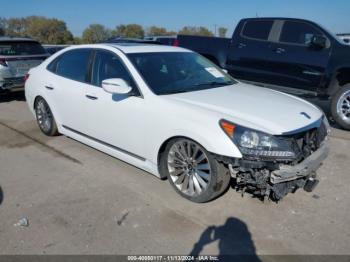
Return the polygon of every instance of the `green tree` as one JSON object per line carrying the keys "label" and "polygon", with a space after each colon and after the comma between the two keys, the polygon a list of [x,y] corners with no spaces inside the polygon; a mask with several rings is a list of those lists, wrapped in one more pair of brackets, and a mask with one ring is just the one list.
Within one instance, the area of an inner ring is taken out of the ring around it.
{"label": "green tree", "polygon": [[176,32],[172,31],[167,31],[167,29],[163,27],[151,26],[152,27],[148,28],[147,33],[148,36],[163,36],[176,35]]}
{"label": "green tree", "polygon": [[137,24],[126,24],[128,25],[120,24],[122,25],[118,25],[114,31],[113,30],[112,35],[117,37],[134,38],[144,38],[145,34],[145,32],[142,26]]}
{"label": "green tree", "polygon": [[179,32],[179,34],[188,35],[206,36],[214,36],[212,32],[210,30],[205,27],[204,27],[184,26]]}
{"label": "green tree", "polygon": [[98,24],[92,24],[87,28],[85,29],[82,35],[82,41],[85,43],[97,43],[106,40],[111,37],[111,31],[102,25]]}
{"label": "green tree", "polygon": [[52,19],[44,17],[38,16],[30,16],[23,18],[11,18],[6,21],[6,34],[10,36],[30,37],[42,43],[49,44],[63,44],[73,41],[73,36],[66,26],[65,22],[57,19]]}
{"label": "green tree", "polygon": [[228,29],[224,27],[219,27],[218,29],[219,37],[226,37],[226,34]]}
{"label": "green tree", "polygon": [[4,36],[6,32],[6,26],[7,22],[5,18],[1,18],[0,16],[0,36]]}

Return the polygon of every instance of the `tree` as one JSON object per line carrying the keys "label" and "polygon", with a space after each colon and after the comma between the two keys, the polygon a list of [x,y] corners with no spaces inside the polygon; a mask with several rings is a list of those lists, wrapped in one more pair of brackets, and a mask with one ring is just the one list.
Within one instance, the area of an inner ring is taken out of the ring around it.
{"label": "tree", "polygon": [[6,34],[10,36],[30,37],[42,43],[49,44],[63,44],[73,41],[73,36],[67,28],[65,22],[57,19],[52,19],[44,17],[38,16],[30,16],[23,18],[11,18],[6,21]]}
{"label": "tree", "polygon": [[142,26],[137,24],[126,24],[128,25],[120,24],[122,25],[118,25],[114,31],[113,30],[112,35],[117,37],[134,38],[144,38],[145,34],[144,30]]}
{"label": "tree", "polygon": [[82,35],[82,41],[85,43],[98,43],[106,40],[110,38],[111,36],[111,31],[102,25],[98,24],[92,24],[87,28],[85,29]]}
{"label": "tree", "polygon": [[172,31],[167,31],[167,29],[163,27],[151,26],[152,27],[148,28],[147,33],[148,36],[163,36],[176,35],[176,32]]}
{"label": "tree", "polygon": [[210,30],[205,27],[204,27],[184,26],[179,32],[179,34],[188,35],[206,36],[214,36],[212,32]]}
{"label": "tree", "polygon": [[5,18],[1,18],[0,16],[0,36],[4,36],[6,32],[6,23],[7,25],[6,21],[7,22]]}
{"label": "tree", "polygon": [[219,27],[218,29],[219,37],[226,37],[226,34],[228,29],[224,27]]}

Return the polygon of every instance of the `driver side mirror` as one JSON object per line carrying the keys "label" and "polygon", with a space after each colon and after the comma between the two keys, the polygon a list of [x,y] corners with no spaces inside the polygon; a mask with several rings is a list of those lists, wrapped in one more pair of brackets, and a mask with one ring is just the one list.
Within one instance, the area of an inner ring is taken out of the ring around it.
{"label": "driver side mirror", "polygon": [[314,35],[311,40],[311,46],[312,46],[322,49],[326,47],[327,43],[327,38],[321,35]]}
{"label": "driver side mirror", "polygon": [[110,78],[112,79],[107,79],[102,81],[102,87],[105,92],[112,94],[129,94],[132,89],[125,80],[124,80],[120,78]]}

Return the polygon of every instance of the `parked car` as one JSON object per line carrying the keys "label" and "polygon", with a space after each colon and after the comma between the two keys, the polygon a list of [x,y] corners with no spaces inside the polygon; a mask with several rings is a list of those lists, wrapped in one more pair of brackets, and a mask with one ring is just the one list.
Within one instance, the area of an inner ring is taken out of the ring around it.
{"label": "parked car", "polygon": [[316,23],[307,20],[280,18],[253,18],[241,20],[237,26],[231,39],[189,36],[178,36],[178,41],[180,46],[193,50],[207,57],[223,68],[227,69],[232,76],[258,85],[305,97],[316,97],[330,101],[331,116],[343,128],[350,130],[350,47]]}
{"label": "parked car", "polygon": [[41,45],[37,42],[33,40],[26,38],[22,38],[0,37],[0,92],[11,91],[23,90],[24,84],[24,78],[30,68],[34,67],[38,65],[49,56]]}
{"label": "parked car", "polygon": [[69,46],[70,45],[43,45],[43,46],[47,53],[49,53],[51,55]]}
{"label": "parked car", "polygon": [[317,183],[316,171],[328,154],[327,135],[329,128],[327,119],[317,107],[301,99],[275,91],[238,82],[213,63],[196,53],[178,47],[125,43],[121,44],[101,44],[70,47],[52,56],[39,66],[30,70],[25,85],[26,98],[29,108],[35,116],[42,132],[49,136],[63,134],[147,171],[161,178],[166,178],[180,195],[194,202],[205,202],[217,197],[227,189],[232,175],[236,181],[236,187],[259,196],[280,200],[289,192],[293,192],[300,188],[311,191]]}
{"label": "parked car", "polygon": [[177,46],[177,36],[150,36],[143,38],[146,40],[155,41],[165,45]]}

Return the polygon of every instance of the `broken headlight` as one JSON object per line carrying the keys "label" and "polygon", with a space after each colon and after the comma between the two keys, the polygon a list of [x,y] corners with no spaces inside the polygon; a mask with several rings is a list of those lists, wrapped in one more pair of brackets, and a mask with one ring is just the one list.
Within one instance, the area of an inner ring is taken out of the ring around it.
{"label": "broken headlight", "polygon": [[255,130],[236,125],[224,120],[220,120],[220,125],[224,131],[233,141],[237,145],[241,152],[244,156],[253,157],[276,158],[282,158],[291,159],[297,157],[293,149],[293,141],[281,137],[277,137],[272,135]]}

